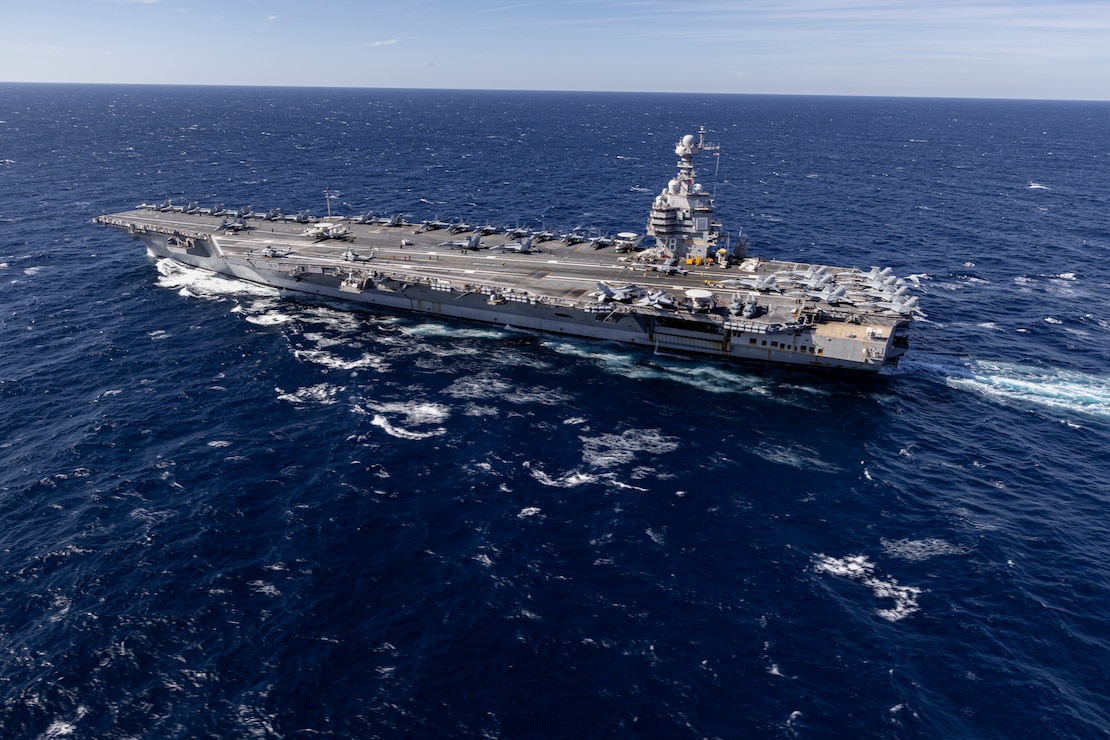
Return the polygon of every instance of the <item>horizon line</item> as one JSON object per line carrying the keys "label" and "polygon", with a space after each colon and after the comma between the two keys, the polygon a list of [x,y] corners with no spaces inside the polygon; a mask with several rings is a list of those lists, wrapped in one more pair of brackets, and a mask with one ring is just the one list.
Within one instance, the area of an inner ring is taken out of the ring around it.
{"label": "horizon line", "polygon": [[540,89],[512,88],[396,87],[362,85],[317,85],[262,83],[102,82],[42,81],[0,80],[0,85],[28,85],[125,87],[232,88],[319,90],[368,90],[391,91],[535,93],[570,94],[648,95],[683,95],[769,97],[804,97],[938,100],[1042,102],[1104,103],[1110,100],[1101,98],[1049,98],[997,96],[889,94],[861,93],[794,92],[790,93],[634,90],[609,90],[605,89],[585,90],[546,88]]}

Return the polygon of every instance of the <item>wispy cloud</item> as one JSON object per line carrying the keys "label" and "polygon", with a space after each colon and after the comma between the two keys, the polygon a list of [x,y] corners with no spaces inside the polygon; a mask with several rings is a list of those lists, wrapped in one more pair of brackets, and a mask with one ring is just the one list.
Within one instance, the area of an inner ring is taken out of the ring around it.
{"label": "wispy cloud", "polygon": [[524,8],[536,5],[534,2],[529,2],[525,3],[521,3],[485,9],[478,12],[485,13],[493,13]]}
{"label": "wispy cloud", "polygon": [[374,41],[368,43],[364,45],[369,48],[374,48],[393,45],[398,43],[399,39],[394,38],[394,39]]}

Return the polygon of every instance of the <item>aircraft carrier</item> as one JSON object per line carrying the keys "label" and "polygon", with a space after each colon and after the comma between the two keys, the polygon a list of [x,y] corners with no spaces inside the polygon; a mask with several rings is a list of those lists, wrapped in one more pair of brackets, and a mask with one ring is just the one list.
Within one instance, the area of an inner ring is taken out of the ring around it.
{"label": "aircraft carrier", "polygon": [[704,127],[699,135],[685,135],[676,146],[678,172],[654,199],[644,232],[622,232],[611,238],[442,222],[409,223],[399,216],[379,217],[366,213],[353,217],[309,215],[186,205],[144,203],[131,210],[94,219],[142,241],[152,255],[288,291],[395,310],[416,312],[569,336],[616,341],[673,352],[872,373],[896,365],[908,348],[908,327],[919,311],[916,295],[888,268],[863,269],[767,260],[748,255],[746,241],[723,233],[710,195],[697,180],[693,158],[720,148],[705,141]]}

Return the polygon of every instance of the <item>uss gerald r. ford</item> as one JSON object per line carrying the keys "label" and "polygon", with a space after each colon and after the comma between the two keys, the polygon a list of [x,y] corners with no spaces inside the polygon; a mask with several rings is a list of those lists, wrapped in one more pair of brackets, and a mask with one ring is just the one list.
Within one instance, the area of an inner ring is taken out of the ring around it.
{"label": "uss gerald r. ford", "polygon": [[746,242],[725,237],[714,215],[713,199],[697,180],[692,158],[719,147],[705,143],[704,127],[699,136],[686,135],[677,143],[678,173],[653,201],[646,230],[653,243],[630,231],[605,239],[436,222],[413,225],[399,218],[329,216],[318,220],[303,212],[295,216],[211,207],[142,204],[135,209],[94,219],[142,241],[151,254],[268,286],[350,302],[566,335],[617,341],[668,351],[811,367],[871,372],[895,365],[907,350],[909,325],[919,311],[917,297],[887,268],[861,269],[766,260],[748,256]]}

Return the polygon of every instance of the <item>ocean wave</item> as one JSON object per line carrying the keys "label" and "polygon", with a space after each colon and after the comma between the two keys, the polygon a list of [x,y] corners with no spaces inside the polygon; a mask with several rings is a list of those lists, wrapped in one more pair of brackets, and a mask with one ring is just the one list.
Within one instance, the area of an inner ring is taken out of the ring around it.
{"label": "ocean wave", "polygon": [[654,355],[650,361],[646,361],[643,355],[635,349],[606,351],[590,345],[560,341],[551,341],[544,344],[558,353],[593,362],[607,371],[624,379],[647,380],[663,380],[690,386],[712,393],[758,392],[765,388],[766,377],[739,372],[723,363],[711,362],[678,356]]}
{"label": "ocean wave", "polygon": [[546,486],[558,488],[572,488],[598,481],[598,476],[577,470],[572,471],[560,477],[553,477],[531,462],[525,461],[522,465],[536,481]]}
{"label": "ocean wave", "polygon": [[839,466],[821,460],[817,451],[810,448],[798,445],[791,447],[776,445],[761,444],[751,449],[755,454],[766,461],[789,466],[802,470],[819,470],[825,472],[839,472]]}
{"label": "ocean wave", "polygon": [[961,555],[969,553],[967,549],[938,538],[888,540],[884,538],[879,541],[885,552],[892,556],[913,562],[923,561],[934,557],[946,555]]}
{"label": "ocean wave", "polygon": [[427,438],[444,434],[446,430],[442,428],[422,432],[409,430],[392,424],[383,414],[376,414],[372,416],[371,424],[381,429],[389,435],[399,439],[414,440],[422,440]]}
{"label": "ocean wave", "polygon": [[294,355],[299,361],[320,365],[328,369],[348,371],[370,368],[379,371],[384,370],[388,365],[382,358],[367,353],[356,359],[349,359],[321,350],[305,350],[299,349],[294,351]]}
{"label": "ocean wave", "polygon": [[323,383],[312,386],[301,388],[293,392],[286,392],[278,387],[278,399],[296,404],[306,404],[329,405],[337,403],[336,395],[345,389],[341,387]]}
{"label": "ocean wave", "polygon": [[659,430],[649,429],[631,429],[618,434],[604,434],[593,437],[582,437],[584,461],[591,466],[605,468],[631,463],[636,456],[643,453],[656,455],[672,452],[678,449],[679,443],[676,438],[663,435]]}
{"label": "ocean wave", "polygon": [[922,592],[921,588],[899,585],[895,579],[878,574],[876,565],[864,555],[850,555],[840,558],[817,554],[814,558],[814,570],[819,573],[825,573],[856,581],[870,589],[877,599],[893,599],[893,607],[877,609],[878,615],[892,622],[901,620],[919,610],[918,597]]}
{"label": "ocean wave", "polygon": [[[440,404],[419,401],[415,402],[367,403],[359,410],[365,412],[369,410],[372,414],[371,424],[395,438],[411,440],[420,440],[445,434],[447,430],[441,425],[450,415],[450,409]],[[390,421],[390,417],[397,418],[406,426],[400,426]],[[410,428],[437,425],[430,429],[422,430]]]}

